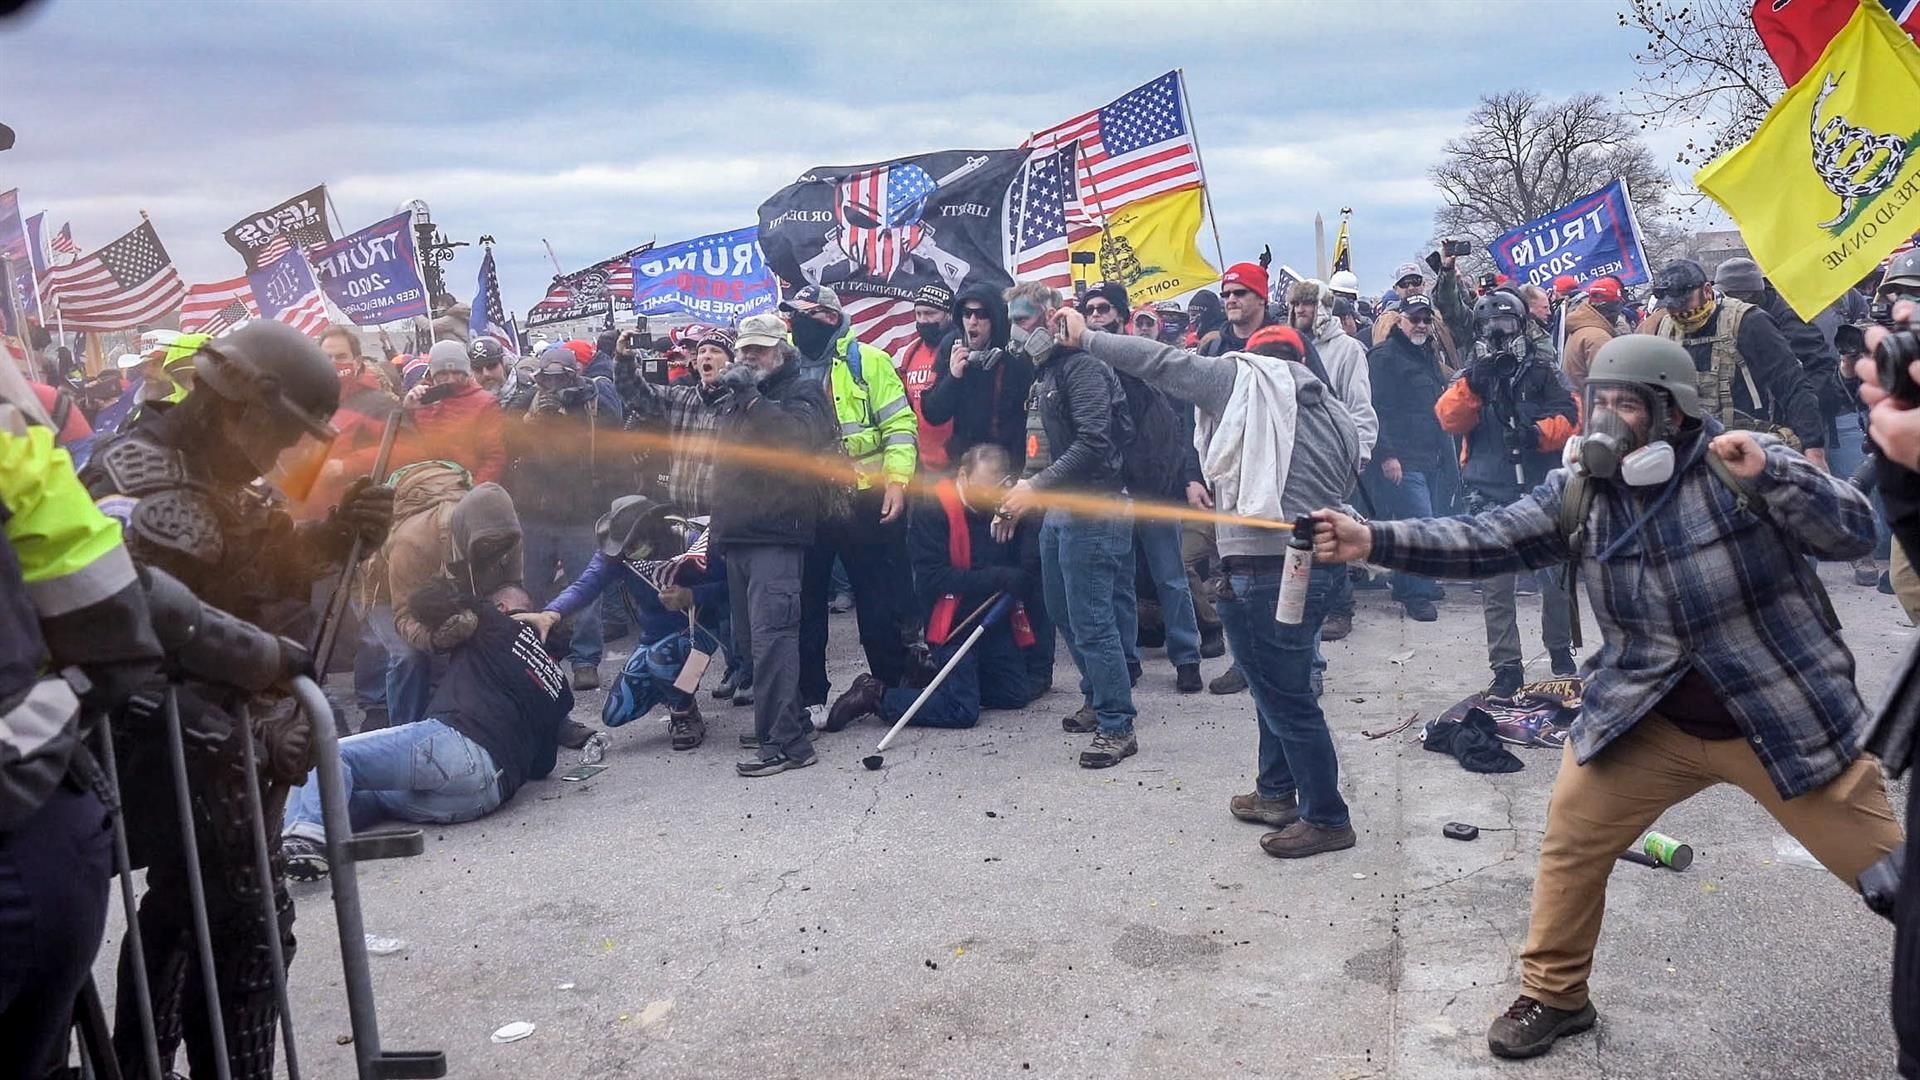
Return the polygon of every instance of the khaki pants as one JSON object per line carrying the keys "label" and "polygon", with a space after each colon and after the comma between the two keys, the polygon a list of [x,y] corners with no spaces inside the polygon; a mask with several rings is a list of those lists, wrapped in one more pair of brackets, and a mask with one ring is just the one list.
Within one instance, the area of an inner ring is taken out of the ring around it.
{"label": "khaki pants", "polygon": [[1210,522],[1188,520],[1183,523],[1182,544],[1182,560],[1186,568],[1197,624],[1204,632],[1217,629],[1222,625],[1214,605],[1214,595],[1199,571],[1204,565],[1212,575],[1219,573],[1219,559],[1215,545],[1214,524]]}
{"label": "khaki pants", "polygon": [[1920,574],[1916,574],[1915,568],[1897,539],[1892,541],[1889,573],[1891,585],[1898,601],[1913,624],[1920,625]]}
{"label": "khaki pants", "polygon": [[1717,783],[1733,783],[1748,793],[1835,875],[1852,888],[1859,874],[1904,840],[1890,809],[1877,760],[1863,756],[1823,787],[1783,801],[1747,739],[1705,741],[1687,735],[1657,714],[1650,714],[1584,766],[1576,764],[1571,743],[1566,747],[1551,797],[1535,883],[1529,934],[1522,958],[1523,992],[1554,1008],[1574,1010],[1588,1001],[1588,979],[1603,917],[1606,885],[1618,854],[1634,844],[1664,811]]}

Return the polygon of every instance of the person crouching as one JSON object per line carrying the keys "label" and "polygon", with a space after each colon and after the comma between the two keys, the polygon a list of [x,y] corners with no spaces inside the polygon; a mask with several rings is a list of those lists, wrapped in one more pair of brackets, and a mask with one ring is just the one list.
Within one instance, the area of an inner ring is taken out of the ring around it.
{"label": "person crouching", "polygon": [[[1040,575],[1036,525],[1019,526],[999,512],[1011,478],[1012,461],[1004,446],[983,441],[962,454],[956,475],[938,482],[931,497],[915,503],[909,520],[908,543],[928,643],[934,647],[934,664],[944,668],[984,618],[989,619],[985,633],[914,715],[909,725],[967,729],[977,724],[982,709],[1024,709],[1031,697],[1022,650],[1034,642],[1024,607],[1016,602],[1002,616],[983,611],[1001,593],[1019,599]],[[912,685],[890,688],[870,674],[861,674],[830,709],[824,729],[833,733],[862,718],[877,717],[889,724],[896,723],[923,693]]]}

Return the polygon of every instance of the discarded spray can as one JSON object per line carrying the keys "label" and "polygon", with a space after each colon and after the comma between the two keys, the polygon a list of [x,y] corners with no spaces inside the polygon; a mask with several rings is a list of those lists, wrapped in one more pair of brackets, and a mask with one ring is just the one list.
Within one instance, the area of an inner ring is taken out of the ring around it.
{"label": "discarded spray can", "polygon": [[1303,620],[1309,589],[1312,566],[1312,535],[1314,523],[1310,516],[1303,515],[1295,518],[1293,532],[1287,546],[1276,608],[1276,621],[1290,625],[1299,625]]}
{"label": "discarded spray can", "polygon": [[1694,851],[1690,846],[1662,833],[1656,832],[1649,832],[1642,841],[1642,851],[1660,864],[1677,871],[1687,870],[1694,858]]}

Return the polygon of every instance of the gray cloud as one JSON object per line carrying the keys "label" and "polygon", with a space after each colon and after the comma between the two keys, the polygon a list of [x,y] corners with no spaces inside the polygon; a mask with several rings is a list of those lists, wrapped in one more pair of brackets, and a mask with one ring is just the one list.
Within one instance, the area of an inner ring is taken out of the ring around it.
{"label": "gray cloud", "polygon": [[[241,266],[218,232],[240,216],[325,179],[350,229],[387,215],[405,198],[425,198],[450,236],[494,235],[509,306],[525,309],[552,274],[540,240],[550,240],[571,269],[653,237],[665,242],[752,222],[759,201],[804,169],[952,147],[1008,145],[1177,65],[1184,68],[1226,259],[1249,258],[1268,242],[1281,262],[1312,269],[1312,216],[1353,206],[1356,264],[1370,288],[1427,241],[1435,198],[1423,175],[1481,92],[1521,85],[1555,94],[1628,85],[1632,45],[1606,5],[1445,1],[1329,4],[1150,0],[1113,6],[1089,45],[1091,8],[1058,0],[1024,4],[714,3],[429,3],[151,4],[54,0],[0,33],[0,117],[20,130],[20,146],[0,160],[0,186],[20,186],[26,208],[73,221],[82,246],[96,246],[132,226],[145,208],[190,281],[232,276]],[[464,253],[447,272],[457,294],[470,290],[475,259]]]}

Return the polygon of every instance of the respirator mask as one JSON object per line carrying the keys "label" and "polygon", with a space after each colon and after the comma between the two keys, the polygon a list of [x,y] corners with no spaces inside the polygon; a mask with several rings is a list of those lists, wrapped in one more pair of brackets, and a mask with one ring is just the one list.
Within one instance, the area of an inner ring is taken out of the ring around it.
{"label": "respirator mask", "polygon": [[[1011,329],[1008,350],[1025,353],[1036,366],[1040,365],[1055,347],[1056,341],[1048,324],[1046,312],[1025,297],[1020,297],[1010,305],[1009,314],[1014,323]],[[1032,329],[1022,329],[1019,322],[1028,319],[1039,319]]]}
{"label": "respirator mask", "polygon": [[1675,452],[1667,438],[1665,404],[1661,397],[1636,387],[1634,393],[1642,398],[1651,419],[1646,441],[1613,409],[1596,404],[1590,383],[1587,404],[1587,418],[1584,435],[1569,440],[1564,459],[1567,466],[1602,480],[1617,480],[1631,487],[1657,486],[1668,481],[1674,474],[1676,462]]}

